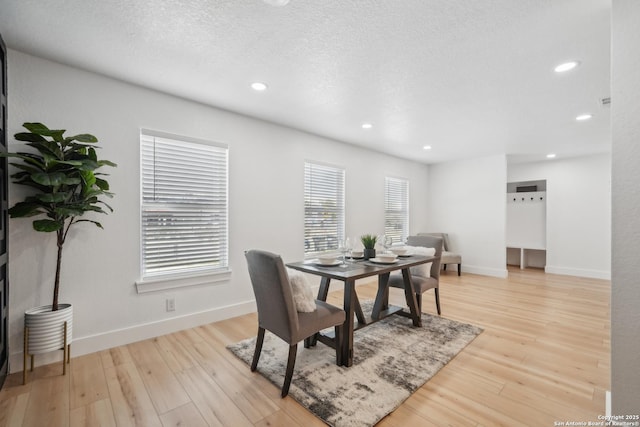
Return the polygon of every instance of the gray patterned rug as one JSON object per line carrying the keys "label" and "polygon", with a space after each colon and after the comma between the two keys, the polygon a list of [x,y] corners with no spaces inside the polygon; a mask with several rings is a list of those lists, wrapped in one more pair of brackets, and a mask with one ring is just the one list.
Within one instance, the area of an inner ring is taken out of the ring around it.
{"label": "gray patterned rug", "polygon": [[[289,395],[329,425],[337,427],[372,426],[394,410],[416,390],[424,384],[482,331],[479,327],[423,313],[423,328],[414,328],[410,319],[393,315],[354,333],[354,365],[348,368],[336,366],[334,350],[319,342],[315,348],[307,349],[300,342]],[[258,371],[278,387],[282,388],[288,351],[288,344],[267,331],[258,367]],[[247,364],[251,364],[255,343],[254,337],[226,347]],[[361,303],[365,312],[370,312],[371,301]]]}

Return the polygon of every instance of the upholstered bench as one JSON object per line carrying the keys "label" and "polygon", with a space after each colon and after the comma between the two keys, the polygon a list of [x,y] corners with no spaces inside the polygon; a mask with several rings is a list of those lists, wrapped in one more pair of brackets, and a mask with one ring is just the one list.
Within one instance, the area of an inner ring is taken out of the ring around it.
{"label": "upholstered bench", "polygon": [[457,264],[458,268],[458,276],[462,275],[461,274],[461,254],[453,252],[451,250],[447,233],[418,233],[418,235],[428,235],[440,237],[443,239],[443,248],[441,256],[441,264],[445,271],[447,264]]}

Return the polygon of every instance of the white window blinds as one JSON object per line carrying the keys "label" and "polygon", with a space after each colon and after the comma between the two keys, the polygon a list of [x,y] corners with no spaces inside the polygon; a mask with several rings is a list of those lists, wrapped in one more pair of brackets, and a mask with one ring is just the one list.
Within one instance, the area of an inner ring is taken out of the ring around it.
{"label": "white window blinds", "polygon": [[141,134],[141,159],[142,203],[141,215],[142,245],[142,278],[179,274],[187,274],[226,269],[228,264],[228,148],[223,145],[144,130]]}
{"label": "white window blinds", "polygon": [[385,235],[390,236],[394,243],[404,242],[408,236],[409,232],[409,182],[405,179],[386,177],[385,180]]}
{"label": "white window blinds", "polygon": [[304,194],[305,202],[305,228],[304,232],[305,242],[305,254],[334,250],[338,248],[338,241],[344,238],[345,230],[344,222],[345,214],[345,198],[344,194],[345,184],[345,173],[344,169],[313,163],[305,162],[305,189]]}

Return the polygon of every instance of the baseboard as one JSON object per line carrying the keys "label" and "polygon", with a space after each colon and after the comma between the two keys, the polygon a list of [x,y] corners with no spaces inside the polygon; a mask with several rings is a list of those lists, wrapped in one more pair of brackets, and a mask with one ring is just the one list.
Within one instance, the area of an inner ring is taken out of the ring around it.
{"label": "baseboard", "polygon": [[611,272],[602,270],[579,269],[554,266],[547,265],[545,268],[545,272],[547,273],[573,276],[598,279],[611,280]]}
{"label": "baseboard", "polygon": [[508,278],[508,270],[505,268],[500,269],[496,268],[491,268],[469,265],[463,265],[462,272],[465,273],[469,273],[501,278]]}
{"label": "baseboard", "polygon": [[[147,339],[206,324],[242,315],[256,311],[255,300],[244,302],[214,309],[134,326],[83,337],[74,337],[71,354],[72,358],[83,355]],[[58,351],[35,356],[36,366],[48,364],[62,361],[62,351]],[[11,373],[22,371],[23,363],[23,353],[21,351],[10,355],[10,367]]]}

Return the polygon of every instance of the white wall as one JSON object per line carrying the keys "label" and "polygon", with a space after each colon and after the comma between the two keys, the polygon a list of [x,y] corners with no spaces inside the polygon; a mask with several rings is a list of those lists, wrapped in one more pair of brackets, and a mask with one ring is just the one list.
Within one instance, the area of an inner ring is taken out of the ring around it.
{"label": "white wall", "polygon": [[611,258],[611,159],[609,155],[598,155],[531,163],[508,165],[508,182],[516,181],[547,180],[546,271],[552,273],[609,279]]}
{"label": "white wall", "polygon": [[[308,159],[346,167],[347,234],[382,233],[384,229],[384,178],[386,174],[410,179],[411,231],[422,230],[426,227],[428,166],[422,165],[188,101],[13,51],[9,51],[9,134],[21,131],[22,122],[39,121],[56,128],[65,127],[71,134],[85,132],[96,134],[102,147],[100,156],[118,163],[109,180],[116,197],[111,201],[116,213],[101,218],[105,231],[89,226],[75,228],[66,244],[63,262],[61,301],[74,304],[74,356],[255,310],[243,252],[251,248],[260,248],[280,253],[287,262],[303,259],[303,164]],[[140,127],[226,143],[230,151],[230,265],[233,272],[230,281],[172,291],[176,301],[176,312],[165,313],[165,292],[137,294],[133,283],[139,279],[139,131]],[[32,232],[30,219],[12,219],[10,223],[10,359],[12,372],[21,370],[22,326],[24,309],[50,303],[55,257],[53,236]],[[19,186],[10,186],[10,204],[19,201],[25,193]],[[43,356],[37,360],[43,363],[51,360]]]}
{"label": "white wall", "polygon": [[482,158],[431,165],[429,169],[428,213],[427,229],[421,231],[449,233],[452,249],[462,255],[462,271],[501,277],[506,277],[507,273],[505,264],[506,254],[506,155],[497,155]]}
{"label": "white wall", "polygon": [[613,220],[612,307],[612,331],[611,335],[612,359],[611,389],[612,415],[637,415],[640,411],[640,286],[640,263],[637,258],[640,253],[640,193],[637,188],[640,181],[640,100],[640,81],[637,74],[640,68],[640,3],[636,0],[613,0],[612,25],[612,84],[613,172],[612,176],[613,188],[612,202]]}

